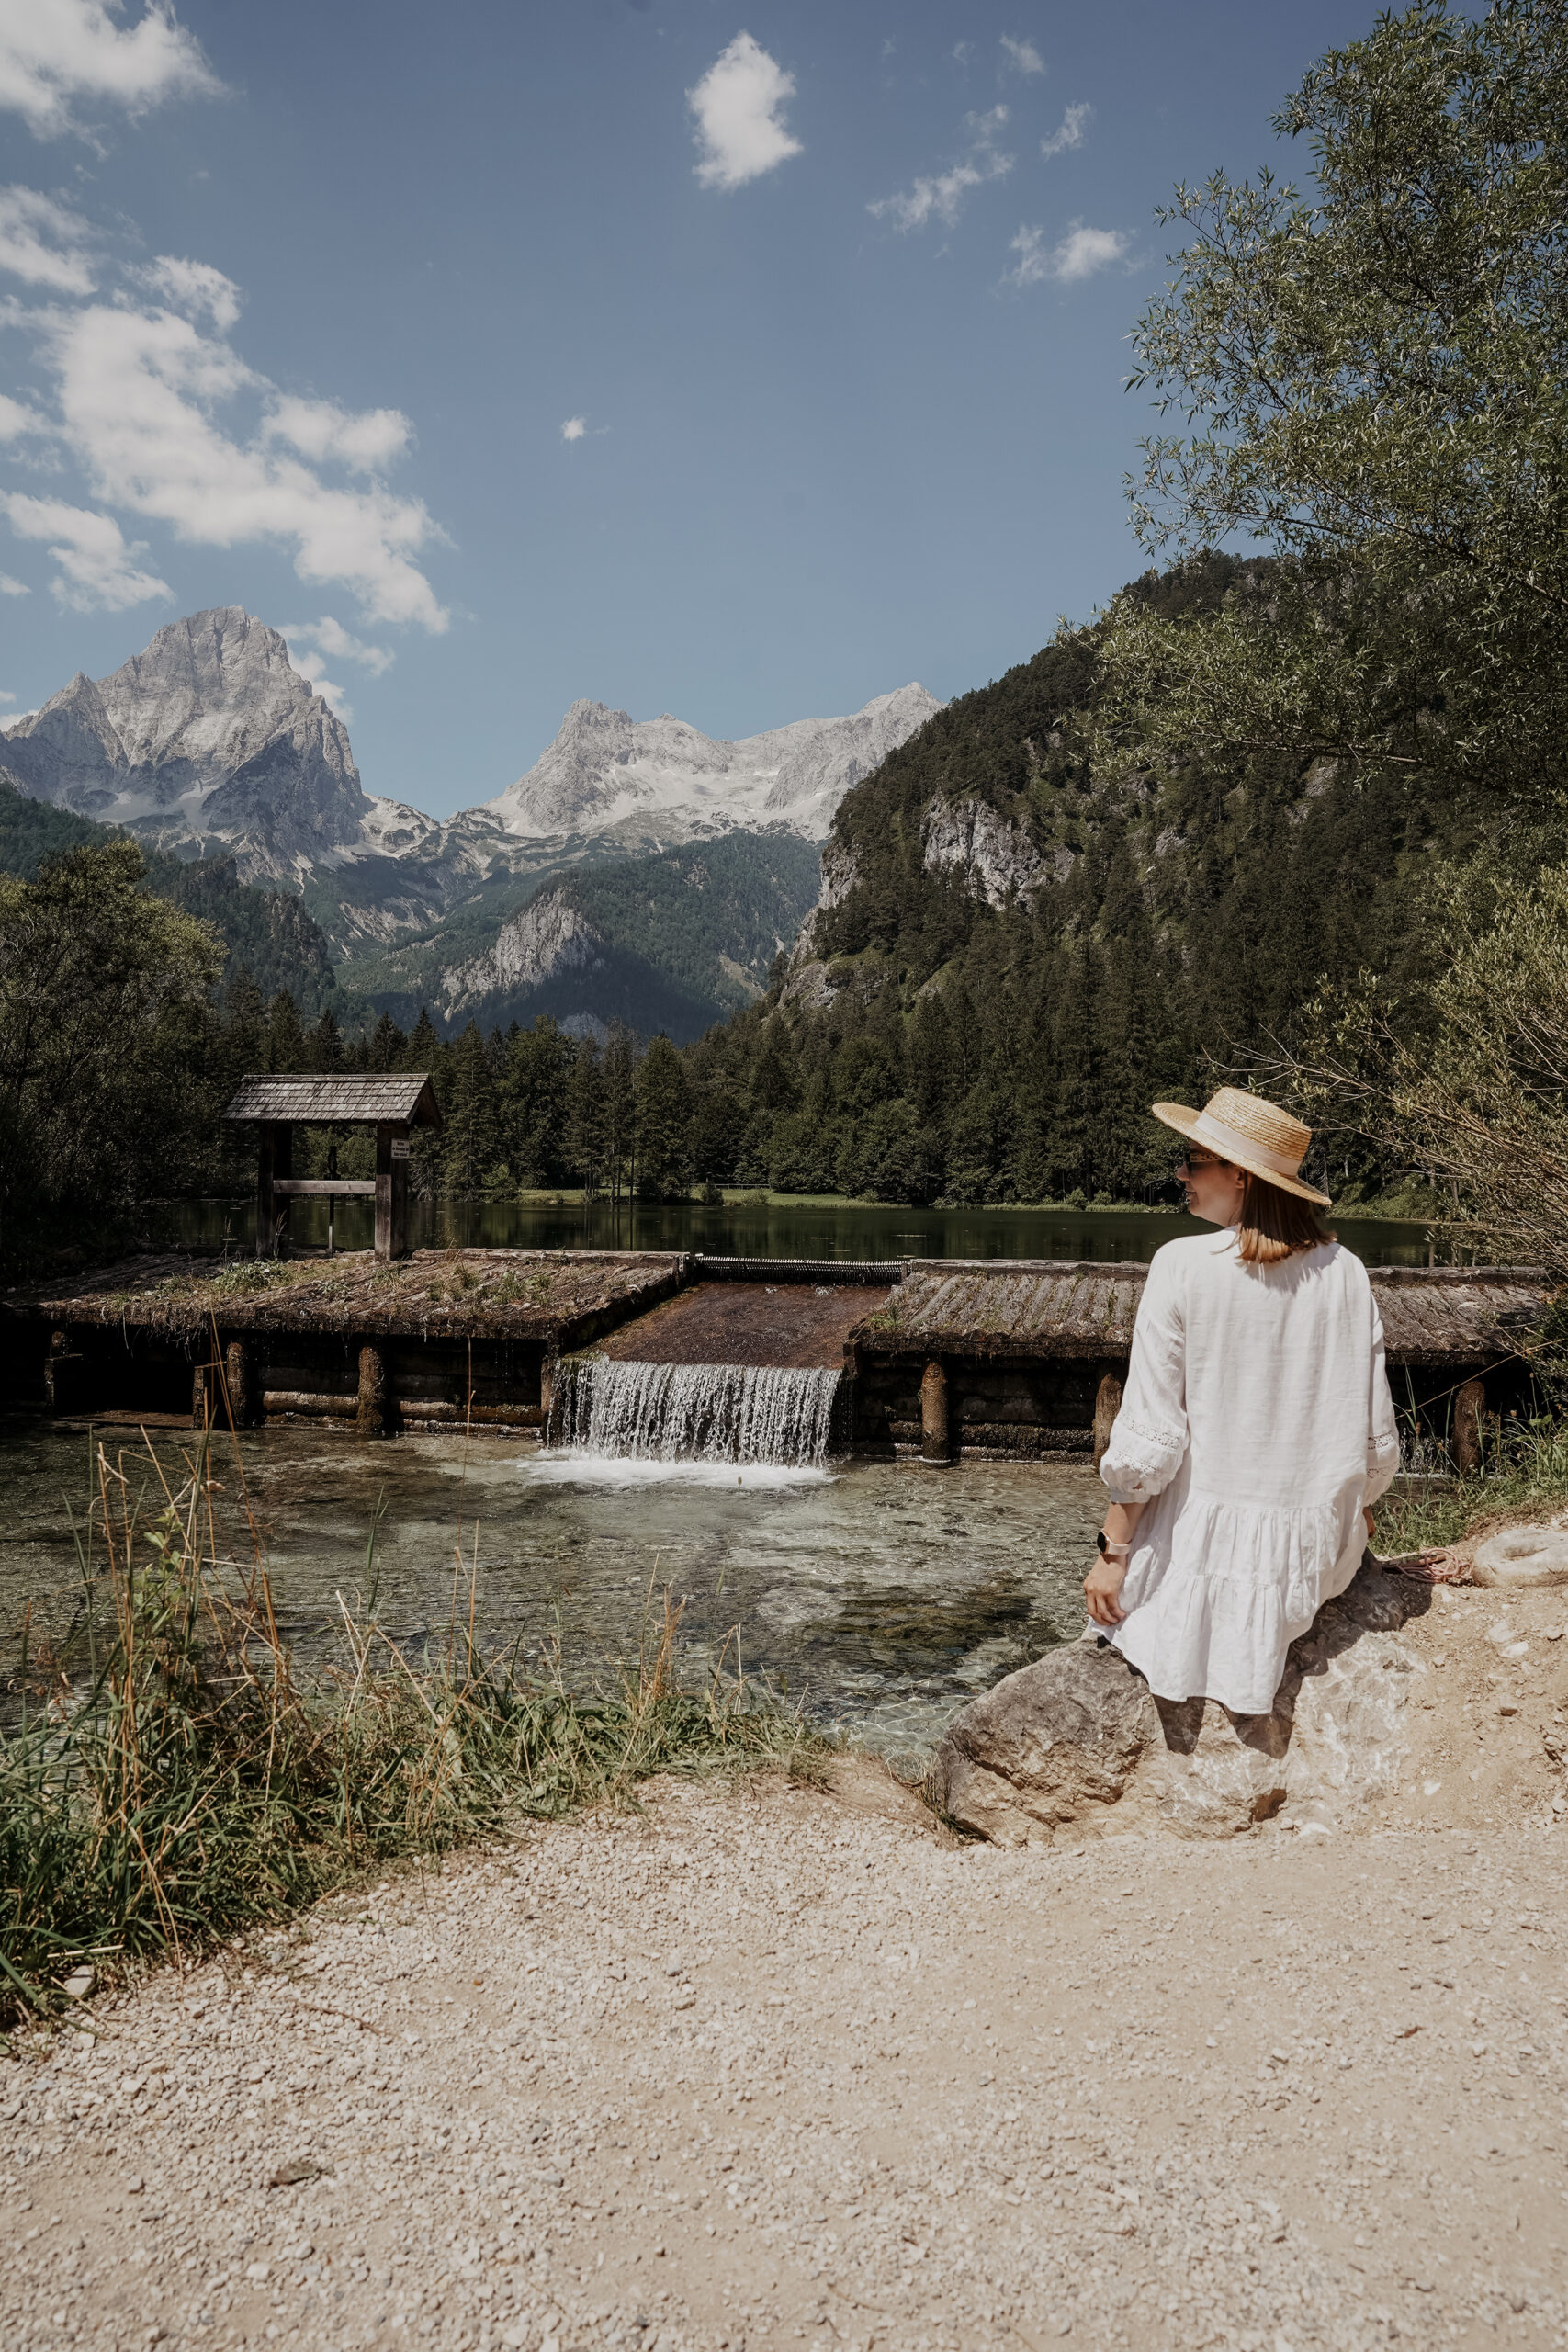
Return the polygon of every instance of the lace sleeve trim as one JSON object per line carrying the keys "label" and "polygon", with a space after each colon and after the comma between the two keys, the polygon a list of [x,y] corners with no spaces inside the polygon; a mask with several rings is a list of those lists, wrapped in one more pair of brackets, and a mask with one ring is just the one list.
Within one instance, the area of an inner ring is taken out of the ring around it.
{"label": "lace sleeve trim", "polygon": [[1187,1450],[1186,1432],[1153,1427],[1118,1416],[1100,1471],[1106,1481],[1132,1491],[1157,1492],[1170,1479]]}

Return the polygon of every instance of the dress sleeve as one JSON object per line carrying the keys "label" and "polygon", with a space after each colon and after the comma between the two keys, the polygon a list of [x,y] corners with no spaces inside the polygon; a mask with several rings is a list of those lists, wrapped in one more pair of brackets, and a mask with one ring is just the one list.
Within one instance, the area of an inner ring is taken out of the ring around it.
{"label": "dress sleeve", "polygon": [[1400,1466],[1401,1448],[1393,1403],[1386,1371],[1384,1336],[1376,1297],[1370,1298],[1372,1339],[1369,1430],[1365,1502],[1371,1505],[1388,1489]]}
{"label": "dress sleeve", "polygon": [[1179,1283],[1158,1252],[1152,1261],[1134,1323],[1127,1384],[1099,1474],[1115,1499],[1125,1502],[1143,1501],[1158,1495],[1172,1480],[1187,1451],[1189,1437],[1185,1396],[1185,1325]]}

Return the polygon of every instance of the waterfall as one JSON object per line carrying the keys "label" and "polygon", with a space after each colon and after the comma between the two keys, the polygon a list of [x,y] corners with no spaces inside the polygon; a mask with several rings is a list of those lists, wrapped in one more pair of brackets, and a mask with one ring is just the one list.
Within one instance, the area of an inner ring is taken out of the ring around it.
{"label": "waterfall", "polygon": [[840,1374],[838,1371],[626,1362],[599,1358],[577,1363],[567,1370],[557,1436],[559,1442],[594,1454],[813,1466],[826,1459]]}

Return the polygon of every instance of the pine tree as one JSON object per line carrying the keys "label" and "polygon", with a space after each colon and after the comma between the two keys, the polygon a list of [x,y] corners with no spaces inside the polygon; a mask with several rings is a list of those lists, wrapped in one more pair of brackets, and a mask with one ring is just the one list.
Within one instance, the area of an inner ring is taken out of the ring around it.
{"label": "pine tree", "polygon": [[285,989],[276,992],[268,1008],[267,1021],[266,1068],[273,1073],[301,1072],[310,1066],[307,1044],[295,1001],[290,992]]}
{"label": "pine tree", "polygon": [[632,1190],[635,1177],[637,1092],[637,1068],[631,1033],[618,1023],[611,1028],[602,1064],[603,1136],[605,1178],[612,1203],[615,1206]]}
{"label": "pine tree", "polygon": [[526,1032],[515,1024],[506,1046],[498,1091],[504,1155],[519,1187],[560,1183],[572,1156],[568,1142],[568,1097],[573,1064],[572,1046],[551,1017],[540,1014]]}
{"label": "pine tree", "polygon": [[453,1049],[442,1156],[445,1190],[451,1194],[474,1195],[485,1190],[496,1173],[497,1127],[495,1089],[483,1038],[476,1024],[470,1022]]}
{"label": "pine tree", "polygon": [[660,1032],[652,1039],[637,1075],[637,1189],[641,1198],[661,1201],[685,1197],[691,1181],[691,1091],[680,1058],[667,1035]]}
{"label": "pine tree", "polygon": [[591,1033],[576,1043],[565,1084],[565,1130],[564,1155],[568,1170],[576,1175],[587,1200],[595,1198],[605,1187],[604,1091],[600,1050],[596,1038]]}
{"label": "pine tree", "polygon": [[397,1069],[402,1062],[410,1042],[389,1013],[382,1012],[368,1040],[367,1059],[368,1069],[377,1072],[389,1072]]}

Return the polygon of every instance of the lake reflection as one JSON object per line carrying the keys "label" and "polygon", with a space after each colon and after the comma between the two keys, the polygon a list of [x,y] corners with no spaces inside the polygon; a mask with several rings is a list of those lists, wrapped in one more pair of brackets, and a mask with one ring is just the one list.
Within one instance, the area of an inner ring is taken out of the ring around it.
{"label": "lake reflection", "polygon": [[[378,1543],[378,1617],[394,1637],[422,1655],[467,1620],[472,1577],[477,1632],[485,1649],[513,1648],[533,1670],[547,1669],[557,1653],[573,1688],[604,1680],[661,1611],[664,1589],[684,1604],[680,1643],[683,1673],[693,1680],[725,1659],[803,1702],[810,1719],[908,1761],[922,1758],[966,1699],[1084,1624],[1081,1587],[1104,1494],[1089,1467],[964,1464],[945,1470],[860,1462],[817,1473],[574,1459],[504,1440],[419,1435],[383,1444],[281,1423],[243,1436],[240,1453],[283,1631],[307,1658],[333,1653],[338,1600],[364,1594],[367,1542],[378,1495],[387,1498]],[[85,1519],[88,1441],[15,1422],[0,1431],[0,1620],[8,1636],[28,1607],[57,1627],[68,1622],[80,1581],[69,1512]],[[221,1470],[231,1555],[241,1567],[250,1556],[231,1449]],[[115,1431],[104,1442],[138,1485],[153,1475],[133,1435]],[[181,1443],[163,1430],[152,1441],[168,1474],[178,1471]]]}
{"label": "lake reflection", "polygon": [[[621,1208],[531,1198],[520,1201],[424,1201],[410,1204],[413,1246],[694,1250],[717,1255],[869,1260],[904,1257],[1022,1258],[1146,1261],[1163,1242],[1179,1234],[1209,1229],[1181,1214],[1044,1207],[1022,1209],[920,1209],[842,1202],[823,1204],[734,1201],[720,1206],[634,1204]],[[1427,1229],[1418,1223],[1331,1218],[1341,1241],[1371,1264],[1425,1264]],[[182,1204],[174,1213],[181,1240],[209,1247],[229,1238],[248,1250],[254,1231],[250,1204]],[[372,1238],[372,1207],[361,1199],[338,1203],[335,1239],[342,1249],[368,1248]],[[301,1244],[325,1245],[326,1204],[304,1199],[294,1204],[292,1231]]]}

